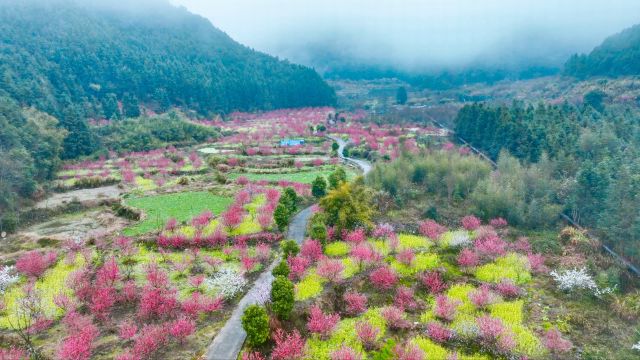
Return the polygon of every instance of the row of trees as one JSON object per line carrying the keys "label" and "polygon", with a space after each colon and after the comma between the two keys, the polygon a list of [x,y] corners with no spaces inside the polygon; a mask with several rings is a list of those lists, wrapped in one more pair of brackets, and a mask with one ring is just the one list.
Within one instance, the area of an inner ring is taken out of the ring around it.
{"label": "row of trees", "polygon": [[[463,107],[456,120],[456,134],[495,158],[503,151],[509,152],[547,179],[554,179],[548,184],[556,184],[543,191],[557,203],[562,205],[562,210],[582,225],[599,230],[600,235],[622,252],[630,256],[640,256],[640,201],[640,164],[637,160],[640,154],[640,125],[637,121],[637,115],[628,109],[602,108],[598,112],[592,105],[578,108],[570,105],[526,107],[520,105],[492,107],[478,104]],[[589,96],[587,100],[597,106],[597,96]],[[537,184],[526,182],[528,189]]]}

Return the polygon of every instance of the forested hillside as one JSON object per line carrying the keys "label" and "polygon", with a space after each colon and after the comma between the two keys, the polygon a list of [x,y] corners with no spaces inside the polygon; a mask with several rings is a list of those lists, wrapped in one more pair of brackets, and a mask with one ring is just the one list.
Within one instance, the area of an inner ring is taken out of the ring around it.
{"label": "forested hillside", "polygon": [[32,105],[51,114],[60,115],[69,103],[81,105],[88,117],[134,117],[138,115],[137,104],[142,103],[159,112],[171,106],[183,106],[205,115],[214,112],[323,105],[335,102],[333,90],[311,69],[286,62],[252,50],[237,43],[205,19],[160,1],[141,10],[132,5],[104,6],[67,0],[48,1],[11,0],[0,3],[0,92],[26,104]]}
{"label": "forested hillside", "polygon": [[[0,225],[10,228],[22,200],[34,197],[43,191],[43,184],[55,174],[61,159],[70,159],[112,150],[121,152],[146,150],[170,144],[190,144],[217,137],[219,131],[183,121],[179,111],[162,116],[154,116],[174,108],[204,116],[234,111],[325,105],[335,103],[335,94],[314,70],[283,61],[240,45],[205,19],[161,1],[134,0],[122,4],[65,0],[42,1],[32,0],[9,0],[0,3],[0,162]],[[118,120],[99,127],[89,127],[87,119]],[[132,121],[145,113],[152,116]]]}
{"label": "forested hillside", "polygon": [[606,39],[601,45],[597,47],[589,54],[575,55],[571,57],[565,66],[565,73],[569,75],[581,78],[592,76],[609,76],[640,75],[640,25],[636,25]]}
{"label": "forested hillside", "polygon": [[555,195],[553,201],[563,204],[565,212],[581,223],[599,230],[602,236],[627,255],[637,257],[640,238],[640,166],[637,160],[640,155],[640,126],[635,115],[628,111],[619,114],[606,111],[598,112],[591,107],[577,108],[568,105],[527,107],[516,104],[511,107],[494,107],[478,104],[463,107],[456,120],[456,134],[495,158],[503,151],[508,152],[527,163],[544,163],[543,168],[549,179],[559,182],[552,191]]}

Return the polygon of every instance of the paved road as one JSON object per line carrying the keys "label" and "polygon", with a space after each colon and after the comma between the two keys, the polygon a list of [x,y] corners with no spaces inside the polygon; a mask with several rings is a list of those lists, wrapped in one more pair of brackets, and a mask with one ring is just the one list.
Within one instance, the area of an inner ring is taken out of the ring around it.
{"label": "paved road", "polygon": [[[253,286],[241,300],[236,308],[233,312],[231,317],[217,335],[209,347],[206,354],[206,360],[236,360],[246,337],[246,334],[242,327],[241,320],[243,314],[246,307],[253,304],[259,303],[265,298],[264,293],[270,294],[271,284],[274,279],[271,273],[273,269],[281,259],[278,258],[263,272],[255,282]],[[312,207],[308,207],[297,214],[293,219],[289,227],[287,238],[295,240],[299,244],[303,242],[307,223],[313,214]]]}
{"label": "paved road", "polygon": [[343,151],[347,143],[339,137],[331,136],[327,136],[331,139],[338,143],[339,146],[338,153],[341,159],[354,164],[362,170],[364,175],[368,174],[372,170],[372,166],[370,162],[366,160],[358,159],[343,156]]}
{"label": "paved road", "polygon": [[[273,269],[281,259],[278,258],[263,272],[255,282],[253,286],[241,300],[236,308],[233,312],[231,317],[217,335],[207,350],[206,357],[207,360],[236,360],[246,338],[246,333],[242,327],[241,320],[244,311],[247,306],[254,304],[259,303],[265,299],[265,295],[270,293],[271,285],[274,279],[271,273]],[[306,228],[308,222],[313,213],[312,207],[308,207],[297,214],[290,223],[287,238],[292,239],[300,244],[304,241]],[[344,157],[342,152],[347,143],[338,137],[329,137],[339,144],[338,154],[344,160],[352,163],[361,168],[365,175],[372,169],[371,163],[365,160]]]}

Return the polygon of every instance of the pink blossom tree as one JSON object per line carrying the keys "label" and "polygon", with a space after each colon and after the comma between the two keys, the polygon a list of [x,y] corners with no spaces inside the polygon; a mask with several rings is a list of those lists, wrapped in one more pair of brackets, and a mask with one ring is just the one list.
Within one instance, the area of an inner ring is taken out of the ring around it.
{"label": "pink blossom tree", "polygon": [[384,318],[388,326],[392,329],[401,329],[408,328],[411,324],[406,320],[404,311],[396,306],[386,306],[381,312],[382,317]]}
{"label": "pink blossom tree", "polygon": [[448,322],[453,321],[457,313],[457,309],[462,303],[458,300],[452,299],[445,295],[437,295],[435,306],[433,311],[435,316],[443,320]]}
{"label": "pink blossom tree", "polygon": [[369,351],[375,350],[378,346],[378,338],[380,331],[377,327],[375,327],[366,321],[359,321],[355,327],[358,338],[362,343],[365,349]]}
{"label": "pink blossom tree", "polygon": [[415,299],[414,291],[410,288],[405,286],[400,286],[396,289],[396,293],[394,299],[394,305],[401,309],[408,310],[414,310],[418,308],[418,305]]}
{"label": "pink blossom tree", "polygon": [[481,220],[476,217],[472,215],[467,215],[461,219],[461,223],[462,225],[465,229],[470,231],[475,230],[481,225]]}
{"label": "pink blossom tree", "polygon": [[354,244],[359,244],[365,241],[366,241],[366,232],[364,228],[358,228],[354,230],[349,232],[345,231],[343,235],[344,239],[348,242]]}
{"label": "pink blossom tree", "polygon": [[442,279],[440,273],[436,271],[428,272],[421,276],[420,280],[425,288],[432,294],[437,294],[441,292],[447,288],[446,283]]}
{"label": "pink blossom tree", "polygon": [[362,270],[363,268],[376,263],[382,258],[381,254],[377,253],[370,244],[365,242],[356,245],[351,248],[350,253],[351,257],[357,261],[359,269]]}
{"label": "pink blossom tree", "polygon": [[292,280],[299,279],[303,276],[306,270],[310,263],[310,261],[308,258],[300,256],[290,256],[287,260],[290,270],[289,278]]}
{"label": "pink blossom tree", "polygon": [[396,258],[399,262],[408,266],[410,266],[413,261],[415,258],[415,254],[412,249],[408,248],[402,250],[397,253]]}
{"label": "pink blossom tree", "polygon": [[521,292],[520,288],[516,285],[515,285],[513,281],[505,278],[501,280],[498,284],[495,285],[495,290],[501,295],[506,298],[515,298],[519,296]]}
{"label": "pink blossom tree", "polygon": [[431,219],[427,219],[419,224],[419,232],[423,235],[433,240],[437,240],[447,229],[443,226],[439,224],[435,221]]}
{"label": "pink blossom tree", "polygon": [[474,267],[480,264],[479,256],[472,250],[467,248],[464,248],[459,254],[457,260],[459,266],[466,268]]}
{"label": "pink blossom tree", "polygon": [[424,360],[425,356],[424,352],[417,346],[411,343],[407,343],[403,345],[399,344],[395,346],[394,351],[395,359],[400,360]]}
{"label": "pink blossom tree", "polygon": [[496,342],[499,336],[505,331],[505,327],[501,320],[487,315],[484,315],[477,318],[476,321],[481,339],[490,343]]}
{"label": "pink blossom tree", "polygon": [[344,276],[343,277],[344,266],[341,260],[337,260],[326,258],[320,261],[319,261],[316,269],[316,273],[330,282],[336,284],[342,281]]}
{"label": "pink blossom tree", "polygon": [[137,325],[135,325],[132,321],[128,320],[126,320],[120,324],[118,330],[119,338],[122,340],[127,341],[132,339],[136,336],[138,329]]}
{"label": "pink blossom tree", "polygon": [[359,293],[356,291],[350,291],[345,293],[343,297],[347,307],[346,312],[351,315],[359,315],[367,310],[367,299],[366,295]]}
{"label": "pink blossom tree", "polygon": [[468,297],[471,302],[475,306],[480,309],[486,308],[489,305],[495,302],[497,299],[496,295],[491,291],[488,285],[484,284],[478,288],[478,289],[468,292]]}
{"label": "pink blossom tree", "polygon": [[331,353],[330,356],[331,360],[361,360],[362,356],[354,350],[344,345],[343,346],[336,350]]}
{"label": "pink blossom tree", "polygon": [[427,324],[427,335],[434,341],[438,343],[444,343],[448,341],[453,338],[453,332],[442,324],[438,322],[431,322]]}
{"label": "pink blossom tree", "polygon": [[275,346],[271,354],[271,358],[274,360],[297,360],[303,358],[304,354],[305,342],[296,329],[291,334],[287,334],[281,329],[277,329],[273,335],[273,339],[275,343]]}
{"label": "pink blossom tree", "polygon": [[551,328],[545,332],[542,341],[544,345],[554,356],[559,358],[559,355],[569,352],[573,348],[573,344],[570,341],[563,338],[561,333],[555,328]]}
{"label": "pink blossom tree", "polygon": [[313,305],[310,309],[310,316],[307,323],[307,328],[310,332],[319,334],[321,338],[326,339],[330,336],[341,317],[337,314],[324,314],[318,305]]}
{"label": "pink blossom tree", "polygon": [[31,278],[39,278],[49,267],[55,263],[57,256],[58,255],[54,252],[43,253],[37,250],[33,250],[21,255],[16,262],[16,269],[21,273]]}
{"label": "pink blossom tree", "polygon": [[398,278],[396,274],[392,269],[387,266],[381,266],[373,271],[369,276],[369,278],[374,286],[379,289],[383,290],[387,290],[393,288],[396,284],[398,282]]}
{"label": "pink blossom tree", "polygon": [[186,338],[191,335],[195,333],[196,327],[195,322],[191,319],[184,317],[180,317],[174,321],[169,324],[168,330],[170,335],[177,339],[180,344],[183,344]]}
{"label": "pink blossom tree", "polygon": [[157,324],[148,324],[143,327],[135,338],[132,353],[142,358],[150,358],[160,350],[164,346],[168,343],[168,337],[167,324],[163,323]]}
{"label": "pink blossom tree", "polygon": [[70,312],[64,317],[63,322],[67,331],[67,337],[64,338],[58,349],[57,354],[58,358],[64,360],[79,360],[90,359],[93,348],[93,343],[99,334],[99,330],[92,322],[90,318],[79,314],[75,312]]}
{"label": "pink blossom tree", "polygon": [[319,241],[310,239],[307,239],[302,245],[300,251],[301,256],[303,256],[314,262],[318,260],[323,256],[322,247]]}
{"label": "pink blossom tree", "polygon": [[222,215],[222,219],[224,224],[228,227],[233,229],[239,225],[242,221],[244,215],[244,211],[241,206],[233,205],[226,211]]}
{"label": "pink blossom tree", "polygon": [[474,246],[476,253],[488,258],[492,259],[505,254],[507,246],[506,242],[497,236],[487,236],[476,239],[474,242]]}

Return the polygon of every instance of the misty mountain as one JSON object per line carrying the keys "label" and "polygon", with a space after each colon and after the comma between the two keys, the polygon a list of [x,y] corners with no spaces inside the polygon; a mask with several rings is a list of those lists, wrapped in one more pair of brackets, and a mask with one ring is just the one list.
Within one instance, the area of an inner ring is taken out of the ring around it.
{"label": "misty mountain", "polygon": [[369,80],[383,78],[398,78],[420,88],[443,89],[474,83],[492,83],[503,80],[520,80],[552,75],[559,73],[565,60],[576,46],[555,38],[550,34],[532,31],[518,33],[490,46],[467,61],[436,65],[428,60],[411,64],[400,63],[378,57],[367,57],[352,53],[353,46],[345,46],[341,42],[314,44],[310,44],[300,51],[300,55],[296,60],[314,67],[327,79]]}
{"label": "misty mountain", "polygon": [[138,102],[157,110],[163,110],[171,106],[181,106],[204,114],[244,110],[325,105],[335,102],[334,92],[314,70],[272,57],[241,45],[216,28],[206,19],[162,1],[95,2],[11,0],[0,3],[0,94],[59,116],[68,104],[80,104],[86,116],[113,116],[116,101],[135,112]]}
{"label": "misty mountain", "polygon": [[565,74],[581,78],[592,76],[609,76],[640,75],[640,24],[639,24],[607,38],[604,42],[588,54],[574,55],[568,60],[565,66]]}

